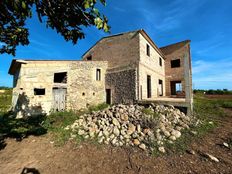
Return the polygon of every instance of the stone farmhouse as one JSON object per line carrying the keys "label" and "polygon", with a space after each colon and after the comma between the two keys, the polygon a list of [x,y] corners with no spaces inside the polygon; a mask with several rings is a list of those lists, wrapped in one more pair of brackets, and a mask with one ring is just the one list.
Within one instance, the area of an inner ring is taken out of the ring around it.
{"label": "stone farmhouse", "polygon": [[121,103],[127,104],[138,103],[146,104],[151,102],[165,104],[171,104],[175,106],[184,108],[189,114],[192,109],[192,78],[191,65],[190,42],[189,40],[184,41],[159,48],[156,45],[144,30],[139,30],[108,36],[101,39],[87,51],[83,55],[81,60],[28,60],[14,59],[10,65],[9,74],[13,75],[13,94],[12,105],[13,109],[20,116],[28,116],[39,113],[44,113],[48,114],[52,111],[60,111],[73,109],[75,110],[102,103],[116,104]]}

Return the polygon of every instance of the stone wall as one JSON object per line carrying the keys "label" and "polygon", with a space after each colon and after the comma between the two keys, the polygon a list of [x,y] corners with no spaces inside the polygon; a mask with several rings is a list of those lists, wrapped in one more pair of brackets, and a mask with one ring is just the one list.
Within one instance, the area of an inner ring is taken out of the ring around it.
{"label": "stone wall", "polygon": [[[105,102],[105,73],[107,66],[107,62],[95,62],[73,61],[27,61],[27,63],[21,65],[21,67],[15,75],[15,77],[18,77],[16,85],[13,90],[13,97],[12,102],[14,110],[17,112],[19,117],[26,115],[30,116],[38,113],[44,113],[48,114],[52,110],[53,106],[53,88],[67,88],[66,105],[66,109],[78,109],[88,106],[86,105],[97,104]],[[63,84],[54,83],[54,73],[58,73],[61,72],[67,72],[67,83]],[[45,95],[34,95],[34,88],[45,88]],[[101,69],[101,80],[96,82],[96,68]],[[81,94],[85,93],[85,95]]]}
{"label": "stone wall", "polygon": [[136,85],[137,73],[135,69],[130,69],[126,70],[117,72],[108,72],[106,75],[106,89],[111,89],[112,94],[112,98],[111,99],[112,103],[124,103],[128,104],[129,103],[133,103],[136,99]]}
{"label": "stone wall", "polygon": [[124,69],[124,67],[128,67],[129,66],[135,68],[135,66],[138,62],[139,58],[139,37],[137,31],[133,32],[130,32],[117,35],[101,39],[101,40],[88,51],[84,54],[83,59],[83,60],[87,60],[87,57],[91,55],[93,61],[97,60],[98,61],[108,61],[108,67],[109,69],[113,69],[117,68]]}
{"label": "stone wall", "polygon": [[[163,80],[163,96],[165,96],[165,63],[163,58],[149,43],[141,34],[139,35],[140,41],[140,46],[139,50],[140,52],[139,71],[139,94],[138,96],[139,100],[146,99],[147,99],[147,75],[151,75],[151,99],[159,97],[158,92],[158,88],[159,80]],[[147,49],[146,51],[147,43],[150,47],[150,56],[147,55]],[[159,62],[159,58],[161,58],[162,62],[162,66],[160,66]]]}
{"label": "stone wall", "polygon": [[[68,81],[67,94],[68,92],[67,101],[67,108],[70,109],[80,109],[90,105],[95,105],[106,102],[105,95],[105,75],[107,67],[107,62],[99,61],[78,61],[80,62],[72,63],[70,66],[70,70],[68,76]],[[101,70],[101,77],[100,81],[96,80],[96,72],[97,68]]]}
{"label": "stone wall", "polygon": [[[53,101],[53,97],[52,93],[54,73],[57,72],[62,72],[70,70],[68,66],[69,62],[57,62],[51,61],[53,62],[43,61],[28,61],[27,64],[22,64],[20,70],[15,88],[13,90],[13,106],[16,112],[18,112],[18,116],[21,117],[25,115],[29,116],[33,114],[44,112],[48,114],[52,107]],[[45,95],[34,95],[34,88],[45,88]],[[17,76],[17,72],[16,74],[15,76]]]}

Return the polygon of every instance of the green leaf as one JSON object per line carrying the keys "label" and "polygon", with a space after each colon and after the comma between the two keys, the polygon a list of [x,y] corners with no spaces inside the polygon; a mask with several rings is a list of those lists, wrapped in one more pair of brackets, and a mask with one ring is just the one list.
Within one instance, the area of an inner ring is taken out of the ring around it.
{"label": "green leaf", "polygon": [[84,8],[86,9],[90,8],[90,4],[88,0],[87,0],[85,1],[84,2]]}
{"label": "green leaf", "polygon": [[27,6],[26,5],[24,1],[22,1],[22,8],[25,9],[26,9]]}
{"label": "green leaf", "polygon": [[97,28],[100,29],[103,27],[103,22],[101,18],[98,17],[94,19],[94,22]]}
{"label": "green leaf", "polygon": [[98,9],[94,8],[93,7],[93,12],[97,15],[99,16],[100,14]]}

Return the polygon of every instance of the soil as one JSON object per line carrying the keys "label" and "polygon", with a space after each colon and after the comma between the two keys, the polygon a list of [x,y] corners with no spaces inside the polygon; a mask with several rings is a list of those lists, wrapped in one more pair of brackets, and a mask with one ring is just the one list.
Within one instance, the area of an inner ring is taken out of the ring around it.
{"label": "soil", "polygon": [[[192,174],[207,174],[211,173],[216,174],[232,174],[232,150],[222,146],[221,143],[232,141],[232,110],[226,110],[227,115],[229,116],[220,118],[218,127],[200,139],[190,144],[189,149],[193,150],[197,153],[193,155],[186,152],[182,153],[173,153],[168,155],[164,155],[156,157],[147,154],[142,150],[134,148],[118,148],[90,143],[82,143],[76,146],[73,142],[69,142],[63,146],[57,147],[51,142],[51,138],[49,134],[37,137],[31,136],[20,142],[18,142],[13,139],[6,139],[6,147],[0,150],[0,174],[11,174],[30,173],[39,174],[61,174],[66,173],[70,174],[75,173],[81,174],[96,173],[102,174],[119,173],[126,173],[130,174],[135,173],[141,173],[178,174],[184,173]],[[200,154],[208,153],[218,158],[220,162],[214,162]]]}
{"label": "soil", "polygon": [[211,99],[232,99],[232,95],[231,94],[225,95],[219,95],[213,94],[215,95],[205,95],[206,98]]}

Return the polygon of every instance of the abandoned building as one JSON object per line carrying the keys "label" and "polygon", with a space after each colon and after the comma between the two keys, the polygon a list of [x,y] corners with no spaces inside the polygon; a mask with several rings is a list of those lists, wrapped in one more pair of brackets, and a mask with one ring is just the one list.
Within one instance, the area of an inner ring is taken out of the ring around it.
{"label": "abandoned building", "polygon": [[82,60],[73,61],[63,60],[26,60],[16,59],[12,61],[9,71],[9,74],[13,75],[13,91],[12,108],[20,115],[30,115],[35,113],[39,110],[44,113],[48,114],[52,111],[72,110],[79,109],[105,102],[111,104],[125,103],[125,104],[154,102],[164,104],[171,104],[178,107],[185,107],[190,113],[192,108],[192,80],[191,65],[190,42],[189,40],[184,41],[159,48],[156,45],[143,29],[135,31],[108,36],[101,39],[87,51],[82,55]]}

